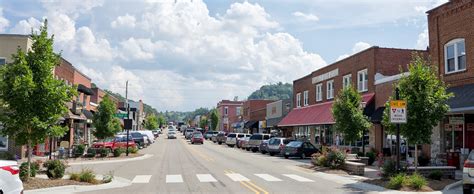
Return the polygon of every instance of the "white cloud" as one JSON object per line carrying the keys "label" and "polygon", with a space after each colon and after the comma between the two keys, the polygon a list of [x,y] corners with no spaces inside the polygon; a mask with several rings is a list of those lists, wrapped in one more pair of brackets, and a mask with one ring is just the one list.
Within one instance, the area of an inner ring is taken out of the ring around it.
{"label": "white cloud", "polygon": [[3,13],[3,10],[0,6],[0,32],[4,32],[9,25],[9,19],[8,21],[5,17],[4,19]]}
{"label": "white cloud", "polygon": [[83,14],[88,12],[93,8],[102,6],[104,4],[104,0],[43,0],[39,1],[41,2],[43,6],[49,13],[53,13],[66,14],[71,17],[73,18],[77,18],[80,14]]}
{"label": "white cloud", "polygon": [[344,54],[339,56],[336,60],[337,61],[344,59],[352,55],[369,48],[372,46],[368,43],[360,41],[360,42],[355,43],[352,49],[352,53],[348,54]]}
{"label": "white cloud", "polygon": [[[120,43],[122,49],[124,53],[121,55],[125,60],[129,61],[129,59],[149,60],[154,58],[155,46],[155,44],[149,39],[136,39],[132,37],[127,40]],[[129,56],[127,57],[124,56]]]}
{"label": "white cloud", "polygon": [[418,35],[417,44],[416,42],[416,47],[417,49],[421,49],[423,50],[427,48],[429,39],[428,34],[429,36],[428,32],[428,29],[426,28],[425,30]]}
{"label": "white cloud", "polygon": [[117,19],[111,22],[111,26],[112,28],[125,27],[134,28],[135,26],[136,19],[135,16],[131,15],[127,14],[123,16],[118,16]]}
{"label": "white cloud", "polygon": [[57,41],[60,45],[63,41],[64,42],[72,41],[75,37],[76,30],[75,25],[75,21],[70,18],[70,17],[66,15],[61,13],[54,12],[52,13],[48,13],[47,17],[48,19],[48,29],[51,33],[55,35],[55,41]]}
{"label": "white cloud", "polygon": [[31,17],[26,20],[22,20],[17,23],[14,27],[10,29],[10,33],[19,34],[29,34],[33,31],[37,32],[42,24],[38,19]]}
{"label": "white cloud", "polygon": [[313,14],[308,14],[297,11],[293,13],[294,16],[304,19],[304,20],[314,22],[319,21],[319,17]]}
{"label": "white cloud", "polygon": [[114,56],[114,52],[109,43],[107,39],[101,38],[96,38],[90,28],[86,27],[81,27],[77,30],[74,42],[76,50],[80,52],[76,53],[82,55],[84,61],[97,62],[107,62],[112,60]]}

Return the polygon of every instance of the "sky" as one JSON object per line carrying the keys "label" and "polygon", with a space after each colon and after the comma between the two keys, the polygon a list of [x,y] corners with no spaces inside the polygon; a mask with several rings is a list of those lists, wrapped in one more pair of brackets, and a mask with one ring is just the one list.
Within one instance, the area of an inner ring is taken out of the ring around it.
{"label": "sky", "polygon": [[0,0],[0,33],[17,34],[28,34],[38,29],[44,19],[48,19],[48,32],[54,35],[54,49],[90,78],[99,87],[125,95],[125,82],[129,79],[129,97],[136,100],[140,99],[161,111],[169,110],[188,111],[201,107],[214,107],[221,99],[244,99],[264,84],[293,81],[318,69],[372,46],[414,49],[426,49],[428,38],[426,11],[442,4],[447,0],[276,0],[101,0]]}

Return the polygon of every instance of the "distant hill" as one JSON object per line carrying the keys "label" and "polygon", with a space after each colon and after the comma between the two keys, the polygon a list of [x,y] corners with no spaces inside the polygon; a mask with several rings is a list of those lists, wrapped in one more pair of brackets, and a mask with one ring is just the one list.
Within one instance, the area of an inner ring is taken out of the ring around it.
{"label": "distant hill", "polygon": [[288,83],[284,84],[280,82],[276,84],[265,85],[261,87],[257,90],[252,93],[248,98],[249,100],[254,99],[268,99],[272,100],[289,99],[292,97],[292,91],[293,87],[292,84]]}
{"label": "distant hill", "polygon": [[[158,111],[156,109],[149,105],[145,103],[143,103],[144,107],[144,112],[147,114],[153,114],[158,115]],[[112,91],[107,90],[103,90],[110,95],[115,97],[116,98],[120,101],[125,101],[125,96],[124,98],[121,94],[112,92]],[[136,101],[129,99],[131,101],[136,102]]]}

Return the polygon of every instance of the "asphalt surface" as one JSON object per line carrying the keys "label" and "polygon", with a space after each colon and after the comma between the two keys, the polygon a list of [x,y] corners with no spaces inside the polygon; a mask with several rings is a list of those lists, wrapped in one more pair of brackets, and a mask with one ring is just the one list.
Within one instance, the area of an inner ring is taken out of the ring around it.
{"label": "asphalt surface", "polygon": [[212,193],[220,194],[227,193],[253,193],[257,194],[276,193],[365,193],[366,191],[353,188],[349,185],[323,179],[299,168],[297,165],[308,163],[309,159],[303,160],[287,159],[254,153],[213,143],[207,140],[203,145],[191,145],[179,132],[178,139],[166,139],[166,135],[161,135],[153,145],[142,150],[141,153],[151,154],[154,156],[144,160],[115,163],[72,166],[67,171],[79,171],[85,168],[93,169],[97,174],[113,173],[115,175],[132,181],[132,185],[124,188],[96,191],[87,193],[106,194],[131,193]]}

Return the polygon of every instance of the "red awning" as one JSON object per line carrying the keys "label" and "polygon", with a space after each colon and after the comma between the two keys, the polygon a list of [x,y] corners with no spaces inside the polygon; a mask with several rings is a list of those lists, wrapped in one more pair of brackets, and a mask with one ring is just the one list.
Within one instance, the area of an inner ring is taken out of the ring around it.
{"label": "red awning", "polygon": [[[334,121],[331,109],[332,107],[333,101],[329,101],[331,102],[327,102],[310,106],[298,108],[293,109],[290,113],[281,120],[278,126],[282,127],[289,126],[302,126],[313,125],[330,124],[334,124]],[[362,95],[362,101],[367,104],[371,103],[374,98],[375,93],[370,93],[368,94]]]}

